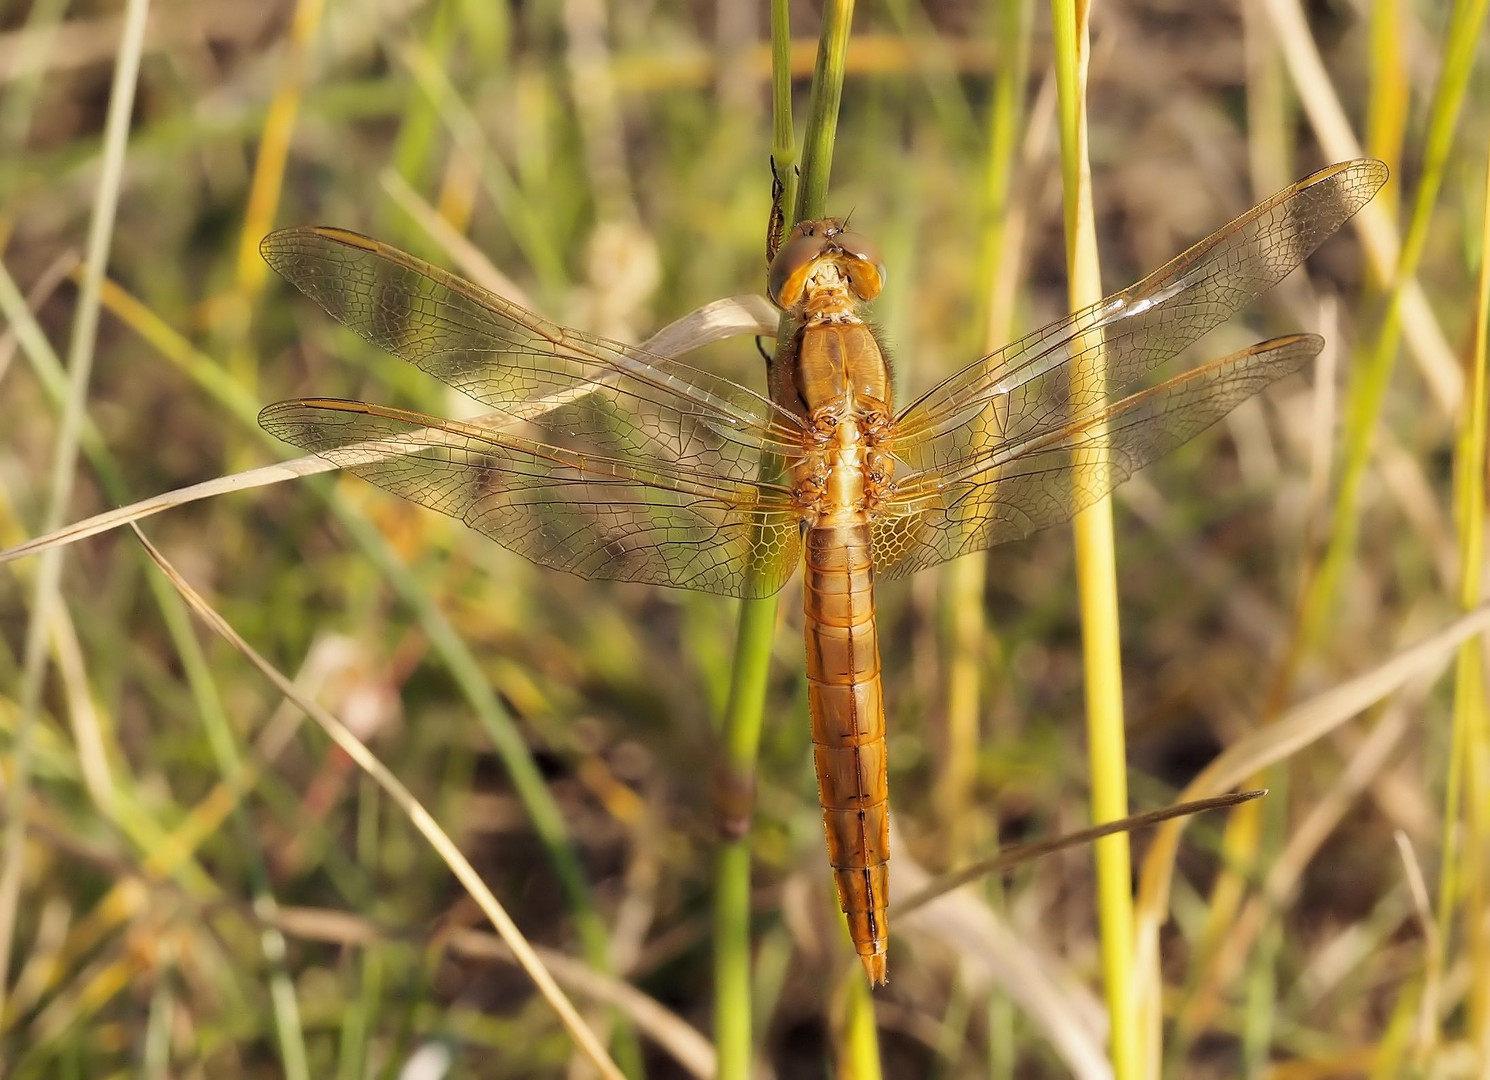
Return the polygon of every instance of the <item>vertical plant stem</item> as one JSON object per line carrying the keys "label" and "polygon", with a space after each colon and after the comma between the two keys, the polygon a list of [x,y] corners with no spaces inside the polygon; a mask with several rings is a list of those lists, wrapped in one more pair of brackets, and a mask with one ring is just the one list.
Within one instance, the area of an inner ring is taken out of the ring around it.
{"label": "vertical plant stem", "polygon": [[[266,921],[259,931],[260,947],[265,963],[271,1013],[280,1053],[280,1071],[287,1080],[310,1080],[309,1058],[294,981],[286,964],[287,946],[283,933],[271,923],[278,903],[271,889],[268,868],[251,820],[241,801],[235,801],[231,814],[247,884],[253,896],[253,909]],[[207,745],[223,780],[228,782],[244,769],[244,758],[205,650],[192,631],[189,611],[162,574],[152,572],[149,584],[168,624],[181,661]]]}
{"label": "vertical plant stem", "polygon": [[838,1075],[843,1080],[878,1080],[882,1071],[874,1012],[873,993],[856,964],[849,972],[845,980],[843,1000],[844,1020]]}
{"label": "vertical plant stem", "polygon": [[[1443,954],[1458,893],[1462,890],[1464,920],[1471,971],[1467,1037],[1485,1062],[1490,1051],[1490,947],[1484,924],[1487,889],[1484,853],[1490,818],[1486,787],[1490,780],[1490,736],[1488,732],[1483,642],[1475,638],[1461,646],[1456,660],[1452,744],[1457,752],[1450,757],[1451,790],[1446,796],[1443,846],[1445,883],[1440,890],[1434,965],[1441,974],[1445,961]],[[1460,573],[1459,602],[1464,611],[1477,606],[1483,593],[1486,500],[1487,404],[1487,354],[1490,350],[1490,159],[1487,155],[1474,348],[1466,385],[1465,408],[1456,445],[1456,514],[1459,537]],[[1461,858],[1458,889],[1448,884],[1451,866]],[[1461,811],[1465,817],[1462,843],[1454,843]],[[1467,806],[1460,810],[1461,792],[1467,795]]]}
{"label": "vertical plant stem", "polygon": [[[1124,817],[1128,813],[1119,626],[1111,502],[1106,497],[1078,515],[1073,522],[1082,624],[1093,821],[1098,823]],[[1084,0],[1052,0],[1070,300],[1073,310],[1100,299],[1101,289],[1092,204],[1085,103],[1090,5]],[[1094,843],[1103,977],[1111,1028],[1111,1054],[1116,1080],[1132,1080],[1140,1075],[1139,1041],[1132,989],[1133,927],[1129,845],[1126,835],[1117,834]],[[1101,385],[1104,375],[1099,359],[1078,375],[1086,389]]]}
{"label": "vertical plant stem", "polygon": [[748,824],[753,798],[754,770],[764,712],[766,686],[776,621],[776,599],[742,600],[734,662],[722,736],[724,761],[717,781],[719,810],[729,829],[720,840],[715,855],[714,947],[715,951],[715,1038],[720,1080],[745,1080],[750,1075],[753,1044],[750,966],[750,855]]}
{"label": "vertical plant stem", "polygon": [[1328,546],[1303,602],[1297,654],[1310,653],[1324,631],[1358,535],[1361,492],[1372,449],[1372,442],[1394,366],[1402,327],[1403,286],[1414,276],[1427,241],[1433,209],[1437,200],[1490,0],[1457,0],[1446,36],[1443,69],[1430,111],[1421,178],[1386,305],[1382,326],[1368,356],[1356,369],[1345,404],[1344,457],[1340,486],[1334,505]]}
{"label": "vertical plant stem", "polygon": [[289,152],[290,143],[297,120],[311,45],[320,24],[326,0],[298,0],[290,31],[288,51],[281,68],[279,81],[266,113],[240,235],[236,271],[237,283],[229,330],[232,336],[228,369],[240,385],[255,394],[258,381],[256,355],[248,336],[250,313],[267,280],[268,268],[259,254],[259,242],[271,228],[279,204]]}
{"label": "vertical plant stem", "polygon": [[[717,792],[722,828],[715,858],[714,940],[715,952],[715,1035],[719,1080],[746,1080],[752,1071],[752,1023],[749,942],[750,854],[748,833],[771,647],[775,632],[777,599],[742,600],[729,696],[721,734],[722,755]],[[795,212],[787,223],[823,215],[853,8],[852,0],[833,0],[825,5]],[[775,142],[791,136],[788,8],[784,0],[774,0],[772,14]]]}
{"label": "vertical plant stem", "polygon": [[[1033,3],[1028,0],[1010,0],[1002,6],[994,44],[1003,60],[995,77],[994,96],[987,121],[981,241],[975,291],[978,308],[974,325],[982,330],[981,350],[988,353],[1010,339],[1013,313],[1012,295],[1000,286],[1007,276],[1002,272],[1019,257],[1018,243],[1010,244],[1007,225],[1015,158],[1019,147]],[[969,810],[976,773],[983,660],[987,633],[984,598],[987,558],[983,553],[953,561],[944,578],[948,592],[949,626],[946,751],[939,791],[946,855],[950,865],[965,861],[973,844],[997,844],[997,837],[973,837],[968,830],[973,817]]]}
{"label": "vertical plant stem", "polygon": [[[111,244],[136,89],[149,0],[130,0],[124,21],[105,124],[101,172],[88,235],[81,289],[73,324],[68,357],[69,386],[55,450],[48,506],[41,531],[50,533],[62,525],[71,496],[80,435],[84,421],[99,315],[100,289]],[[6,983],[23,875],[34,730],[42,694],[51,619],[61,599],[62,547],[43,553],[25,645],[23,679],[6,807],[3,867],[0,871],[0,1014],[4,1011]]]}
{"label": "vertical plant stem", "polygon": [[784,213],[791,214],[795,206],[798,180],[796,167],[798,158],[794,132],[791,103],[792,91],[790,22],[789,0],[771,0],[771,39],[773,126],[772,156],[778,176],[784,188]]}
{"label": "vertical plant stem", "polygon": [[800,185],[793,223],[823,216],[826,211],[826,196],[830,174],[854,4],[852,0],[829,0],[823,5],[822,23],[809,104],[809,114],[804,133]]}
{"label": "vertical plant stem", "polygon": [[1369,57],[1371,72],[1365,143],[1369,154],[1387,163],[1394,176],[1374,198],[1392,218],[1396,217],[1400,184],[1395,181],[1399,171],[1406,132],[1410,93],[1404,48],[1406,21],[1401,0],[1372,0]]}

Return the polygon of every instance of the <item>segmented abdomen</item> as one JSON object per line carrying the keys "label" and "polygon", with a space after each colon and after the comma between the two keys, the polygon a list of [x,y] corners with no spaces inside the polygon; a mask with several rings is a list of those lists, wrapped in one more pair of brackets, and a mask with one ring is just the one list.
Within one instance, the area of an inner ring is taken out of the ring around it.
{"label": "segmented abdomen", "polygon": [[888,823],[885,721],[873,597],[873,577],[868,523],[810,527],[806,539],[804,602],[809,700],[816,767],[829,855],[842,907],[848,917],[851,935],[872,983],[881,984],[886,980]]}

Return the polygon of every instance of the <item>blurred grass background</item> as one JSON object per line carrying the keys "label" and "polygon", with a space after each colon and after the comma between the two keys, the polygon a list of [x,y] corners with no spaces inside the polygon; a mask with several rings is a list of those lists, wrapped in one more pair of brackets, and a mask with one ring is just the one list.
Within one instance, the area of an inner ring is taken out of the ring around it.
{"label": "blurred grass background", "polygon": [[[155,1],[151,9],[111,244],[76,488],[63,521],[286,456],[251,424],[256,405],[301,393],[361,397],[440,412],[457,408],[443,388],[343,331],[266,272],[255,245],[272,226],[316,222],[356,228],[473,275],[451,235],[467,237],[545,315],[631,341],[711,299],[760,289],[772,134],[766,4],[564,0],[511,5],[472,0]],[[1290,48],[1304,33],[1366,148],[1394,166],[1392,221],[1403,222],[1436,169],[1416,270],[1438,330],[1409,323],[1359,486],[1360,529],[1316,615],[1305,584],[1338,528],[1336,416],[1383,345],[1389,290],[1350,231],[1204,349],[1213,354],[1292,327],[1324,331],[1333,348],[1309,376],[1280,386],[1119,490],[1116,512],[1131,794],[1136,808],[1161,804],[1270,712],[1370,668],[1478,599],[1462,585],[1484,554],[1458,507],[1485,462],[1454,443],[1476,327],[1490,105],[1482,2],[1101,0],[1092,14],[1089,147],[1105,287],[1125,285],[1275,189],[1334,158]],[[19,1076],[393,1076],[417,1053],[449,1056],[455,1076],[581,1075],[563,1029],[402,814],[234,652],[196,627],[126,533],[109,533],[67,550],[61,619],[29,751],[28,826],[0,1032],[7,1074]],[[145,531],[246,639],[358,732],[442,822],[601,1031],[628,1075],[693,1076],[711,1037],[712,734],[728,693],[737,606],[711,597],[565,578],[355,480],[286,484],[200,502],[149,520]],[[1456,683],[1420,681],[1276,769],[1255,838],[1227,838],[1235,890],[1216,889],[1224,821],[1191,825],[1161,942],[1167,1077],[1485,1075],[1488,1045],[1482,770],[1483,678],[1462,669]],[[1066,310],[1050,12],[1042,3],[882,0],[857,5],[828,206],[884,247],[891,283],[878,307],[903,393],[923,388],[982,352],[990,324],[1023,333]],[[1086,822],[1080,638],[1069,533],[1061,530],[880,590],[898,860],[942,871],[1007,841],[1048,835]],[[1104,1076],[1082,1047],[1101,1045],[1091,856],[1075,851],[961,896],[969,924],[896,922],[889,989],[873,997],[884,1076]],[[0,229],[6,267],[56,353],[68,355],[125,8],[102,0],[0,3]],[[809,754],[797,585],[782,595],[758,774],[753,857],[753,1022],[759,1069],[781,1078],[850,1075],[852,960],[839,940]],[[13,316],[0,347],[0,546],[44,531],[59,422],[58,389]],[[17,790],[27,631],[38,564],[0,570],[0,728],[8,794]],[[794,87],[803,113],[819,15],[792,4]],[[760,356],[740,339],[693,360],[759,387]],[[1436,106],[1454,61],[1466,77],[1461,116]],[[1423,869],[1429,921],[1393,838],[1400,832]],[[1235,957],[1219,946],[1240,927],[1251,946]],[[992,907],[1014,931],[986,929]]]}

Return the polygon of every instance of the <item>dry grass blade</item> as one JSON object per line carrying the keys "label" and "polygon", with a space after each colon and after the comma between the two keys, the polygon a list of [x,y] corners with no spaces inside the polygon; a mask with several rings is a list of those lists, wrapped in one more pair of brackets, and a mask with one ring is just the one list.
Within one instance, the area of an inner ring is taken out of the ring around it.
{"label": "dry grass blade", "polygon": [[143,519],[165,510],[215,496],[269,485],[334,469],[331,463],[315,456],[306,456],[288,462],[245,471],[171,491],[87,518],[0,552],[0,564],[35,555],[50,549],[64,547],[99,534]]}
{"label": "dry grass blade", "polygon": [[[714,1075],[716,1064],[713,1047],[698,1030],[653,998],[621,980],[599,973],[572,957],[551,949],[535,946],[535,952],[558,981],[595,1002],[619,1009],[642,1031],[662,1047],[692,1075],[707,1080]],[[302,939],[347,945],[366,945],[386,938],[389,932],[364,918],[344,912],[298,907],[283,907],[265,919],[286,934]],[[512,963],[517,961],[511,949],[497,936],[462,926],[442,935],[440,940],[461,956]]]}
{"label": "dry grass blade", "polygon": [[[248,470],[167,492],[87,518],[7,549],[0,550],[0,564],[38,554],[49,549],[63,547],[176,507],[211,497],[265,486],[334,470],[335,466],[326,459],[310,455],[277,464]],[[764,297],[749,294],[710,302],[669,324],[643,342],[642,348],[670,358],[738,335],[775,333],[777,317]],[[390,456],[411,453],[418,448],[401,442],[388,441],[377,448]],[[504,414],[486,414],[470,421],[481,426],[497,426],[511,418]],[[552,398],[533,402],[528,412],[535,416],[564,402]]]}
{"label": "dry grass blade", "polygon": [[1435,920],[1425,878],[1416,853],[1406,833],[1398,828],[1393,835],[1423,937],[1425,949],[1429,957],[1417,1022],[1417,1040],[1420,1048],[1430,1047],[1436,1037],[1436,1022],[1440,990],[1438,972],[1432,958],[1440,947]]}
{"label": "dry grass blade", "polygon": [[1215,809],[1229,808],[1261,797],[1266,794],[1265,788],[1180,803],[1080,830],[1047,840],[1004,848],[995,855],[938,878],[929,885],[892,907],[892,915],[902,916],[961,886],[978,879],[1069,848],[1092,842],[1105,836],[1147,828],[1175,818],[1184,817]]}
{"label": "dry grass blade", "polygon": [[[1241,738],[1213,760],[1182,792],[1182,797],[1199,798],[1220,791],[1273,764],[1291,756],[1411,680],[1442,669],[1461,643],[1490,628],[1490,603],[1473,609],[1430,637],[1402,651],[1370,671],[1291,708],[1270,725]],[[1166,918],[1170,887],[1183,820],[1162,826],[1143,864],[1136,913],[1139,948],[1145,968],[1156,953],[1158,930]]]}
{"label": "dry grass blade", "polygon": [[[1103,1048],[1105,1013],[1101,1003],[1059,956],[1051,955],[1006,922],[998,918],[986,903],[962,891],[942,895],[906,915],[899,925],[912,934],[937,941],[968,963],[968,972],[979,983],[997,984],[1048,1040],[1052,1050],[1077,1080],[1113,1080],[1113,1071]],[[923,891],[931,877],[901,845],[892,864],[891,895]]]}
{"label": "dry grass blade", "polygon": [[[1264,0],[1263,4],[1308,117],[1328,160],[1350,160],[1364,154],[1316,47],[1306,17],[1298,0]],[[1455,416],[1463,390],[1463,378],[1458,364],[1417,280],[1403,283],[1401,305],[1403,327],[1409,348],[1434,396],[1447,415]],[[1369,204],[1352,219],[1379,280],[1393,280],[1400,244],[1386,205]]]}
{"label": "dry grass blade", "polygon": [[[713,1047],[702,1033],[655,999],[623,981],[596,971],[572,957],[547,949],[537,949],[538,955],[561,982],[598,1003],[611,1006],[623,1013],[642,1032],[668,1051],[677,1062],[701,1080],[709,1080],[716,1074],[717,1060]],[[515,961],[512,950],[493,935],[464,928],[452,933],[451,945],[468,956]]]}
{"label": "dry grass blade", "polygon": [[[148,0],[131,0],[127,8],[109,95],[100,174],[91,213],[79,299],[74,313],[67,367],[67,390],[55,443],[44,528],[52,530],[61,524],[73,491],[77,458],[87,426],[87,402],[95,351],[100,305],[99,296],[113,237],[137,87]],[[25,641],[20,706],[5,805],[4,857],[0,861],[0,1007],[3,1003],[23,879],[25,859],[25,821],[29,799],[34,730],[41,703],[48,657],[47,647],[55,610],[61,606],[62,551],[56,550],[42,562],[35,586],[33,607]]]}
{"label": "dry grass blade", "polygon": [[139,541],[176,590],[205,623],[246,658],[287,697],[314,719],[335,743],[364,770],[395,803],[440,856],[490,921],[565,1026],[578,1046],[607,1080],[625,1080],[595,1035],[550,974],[514,922],[471,865],[434,818],[412,794],[342,722],[300,693],[293,683],[253,649],[175,569],[137,528],[131,525]]}
{"label": "dry grass blade", "polygon": [[380,183],[386,194],[437,244],[454,260],[462,275],[486,289],[525,307],[533,307],[532,301],[512,279],[497,268],[483,252],[415,191],[396,170],[387,167],[380,175]]}

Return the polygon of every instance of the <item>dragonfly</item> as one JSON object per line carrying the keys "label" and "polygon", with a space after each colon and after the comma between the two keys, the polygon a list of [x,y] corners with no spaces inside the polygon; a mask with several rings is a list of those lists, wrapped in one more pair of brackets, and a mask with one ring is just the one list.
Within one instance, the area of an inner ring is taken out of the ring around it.
{"label": "dragonfly", "polygon": [[258,417],[268,432],[416,503],[450,515],[534,563],[588,578],[648,583],[741,598],[772,596],[801,566],[810,727],[829,862],[855,947],[872,985],[887,979],[889,827],[885,713],[874,584],[1022,538],[1073,518],[1132,473],[1222,419],[1237,404],[1301,367],[1324,346],[1319,335],[1280,336],[1155,381],[1156,370],[1284,277],[1373,197],[1389,176],[1385,164],[1366,158],[1330,166],[1273,195],[1138,282],[975,360],[902,407],[895,404],[886,353],[863,311],[887,284],[887,267],[872,243],[835,218],[801,222],[771,245],[766,290],[792,330],[768,370],[764,394],[667,356],[568,328],[402,251],[357,233],[330,227],[293,227],[267,235],[260,248],[271,267],[353,332],[494,410],[481,420],[453,420],[360,401],[314,397],[271,404]]}

